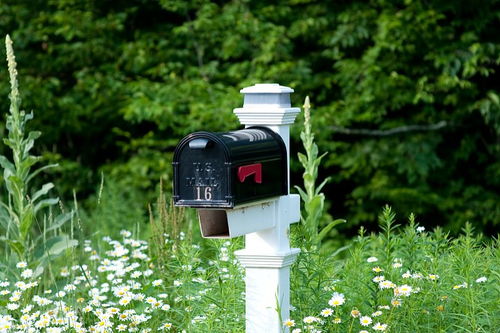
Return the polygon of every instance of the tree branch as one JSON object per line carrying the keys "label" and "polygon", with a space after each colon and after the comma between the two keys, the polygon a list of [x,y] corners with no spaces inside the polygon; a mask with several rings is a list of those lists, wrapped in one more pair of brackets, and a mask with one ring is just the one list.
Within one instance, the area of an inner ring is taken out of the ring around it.
{"label": "tree branch", "polygon": [[375,136],[379,137],[396,135],[398,134],[410,132],[429,131],[434,131],[442,129],[448,125],[446,121],[441,121],[435,124],[425,125],[410,125],[392,128],[393,129],[383,130],[361,129],[349,128],[338,126],[329,126],[330,129],[337,133],[349,135],[371,136]]}

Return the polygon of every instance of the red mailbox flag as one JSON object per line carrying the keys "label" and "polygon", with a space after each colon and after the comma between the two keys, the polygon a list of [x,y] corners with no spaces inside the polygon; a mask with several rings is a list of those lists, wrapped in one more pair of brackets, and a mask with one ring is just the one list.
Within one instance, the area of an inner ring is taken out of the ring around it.
{"label": "red mailbox flag", "polygon": [[238,178],[240,182],[244,182],[247,177],[251,175],[255,175],[253,180],[257,183],[261,184],[262,182],[262,167],[261,163],[257,163],[255,164],[246,165],[244,166],[240,166],[238,169]]}

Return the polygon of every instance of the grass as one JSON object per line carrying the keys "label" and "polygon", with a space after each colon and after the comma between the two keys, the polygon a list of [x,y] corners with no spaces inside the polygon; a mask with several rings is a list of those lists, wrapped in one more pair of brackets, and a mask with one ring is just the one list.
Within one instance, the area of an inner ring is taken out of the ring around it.
{"label": "grass", "polygon": [[[202,240],[192,209],[186,211],[171,207],[167,195],[161,191],[157,203],[149,208],[150,222],[146,231],[140,228],[119,231],[121,225],[133,226],[142,222],[144,216],[133,203],[139,199],[131,196],[121,201],[120,188],[111,185],[98,191],[96,208],[82,218],[75,199],[74,213],[67,212],[57,215],[51,210],[40,210],[23,230],[25,236],[11,233],[12,228],[21,226],[15,218],[27,209],[34,209],[33,200],[7,188],[8,196],[19,195],[1,204],[8,208],[3,221],[6,226],[1,235],[5,241],[20,241],[24,249],[20,252],[8,245],[0,248],[2,271],[0,277],[0,333],[9,332],[243,332],[245,327],[243,270],[233,255],[234,250],[242,247],[242,237],[230,240]],[[294,332],[496,332],[500,324],[500,281],[499,238],[485,239],[475,233],[470,223],[459,237],[452,238],[439,228],[428,231],[419,226],[416,217],[411,215],[403,224],[389,206],[384,207],[379,217],[380,232],[367,235],[362,227],[358,236],[343,248],[334,248],[323,241],[336,222],[324,216],[321,189],[324,183],[316,186],[317,168],[320,161],[311,128],[302,135],[307,154],[300,157],[305,169],[305,183],[301,194],[305,206],[300,227],[292,229],[292,240],[303,248],[296,263],[292,266],[291,293],[291,318],[284,318],[284,329],[288,327]],[[18,188],[30,194],[27,178],[9,179],[10,166],[5,157],[2,164],[5,184],[11,181],[20,181]],[[65,237],[61,228],[66,221],[73,221]],[[38,221],[44,221],[38,233],[32,226]],[[78,234],[79,242],[76,248],[72,233]],[[20,139],[24,137],[24,130],[16,130]],[[11,99],[17,111],[20,103]],[[39,257],[48,264],[41,266]]]}

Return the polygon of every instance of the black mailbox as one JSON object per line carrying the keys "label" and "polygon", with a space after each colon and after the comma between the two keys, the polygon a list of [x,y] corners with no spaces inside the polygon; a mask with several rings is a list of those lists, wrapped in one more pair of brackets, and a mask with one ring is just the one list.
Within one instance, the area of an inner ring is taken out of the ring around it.
{"label": "black mailbox", "polygon": [[181,140],[175,149],[173,161],[174,177],[173,185],[175,205],[206,208],[232,208],[238,205],[250,202],[288,194],[286,148],[282,138],[276,133],[266,127],[251,127],[247,129],[223,133],[197,132],[190,134]]}

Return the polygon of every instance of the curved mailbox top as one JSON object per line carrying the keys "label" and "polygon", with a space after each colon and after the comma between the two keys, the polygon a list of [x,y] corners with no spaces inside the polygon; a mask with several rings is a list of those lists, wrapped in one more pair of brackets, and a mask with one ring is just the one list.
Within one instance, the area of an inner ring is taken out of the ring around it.
{"label": "curved mailbox top", "polygon": [[286,147],[281,137],[276,133],[265,127],[252,127],[242,130],[221,133],[203,132],[197,132],[190,134],[181,140],[175,149],[173,162],[174,172],[174,204],[178,206],[213,208],[233,208],[237,205],[288,194],[287,175]]}

